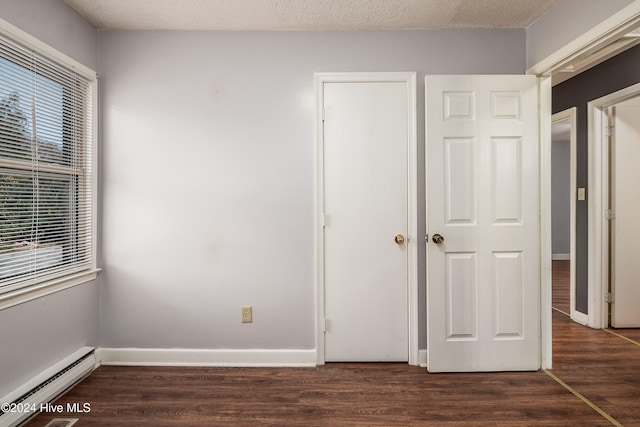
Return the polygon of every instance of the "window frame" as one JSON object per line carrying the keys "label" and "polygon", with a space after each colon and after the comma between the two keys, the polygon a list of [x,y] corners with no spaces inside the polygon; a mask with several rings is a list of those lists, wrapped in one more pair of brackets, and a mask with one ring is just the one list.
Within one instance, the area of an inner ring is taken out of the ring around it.
{"label": "window frame", "polygon": [[[91,226],[91,252],[89,265],[81,267],[69,267],[62,276],[58,273],[51,275],[44,275],[12,285],[7,285],[0,290],[0,310],[95,280],[100,270],[97,266],[97,231],[98,151],[99,147],[98,132],[98,78],[96,72],[55,49],[4,20],[0,18],[0,35],[5,38],[61,66],[72,70],[89,81],[88,87],[92,94],[91,99],[91,111],[87,118],[92,145],[91,156],[88,160],[91,164],[90,171],[91,188],[89,189],[90,195],[86,200],[90,204]],[[66,166],[53,164],[49,165],[39,164],[40,172],[55,174],[81,180],[84,176],[72,173]],[[2,159],[3,168],[10,166],[16,169],[25,169],[27,162],[15,160]]]}

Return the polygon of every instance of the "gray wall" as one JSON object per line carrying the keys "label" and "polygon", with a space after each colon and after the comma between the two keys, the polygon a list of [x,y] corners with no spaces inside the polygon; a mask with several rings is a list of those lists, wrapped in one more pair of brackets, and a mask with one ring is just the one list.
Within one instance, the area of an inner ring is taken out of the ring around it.
{"label": "gray wall", "polygon": [[527,68],[536,64],[584,33],[635,1],[633,0],[557,0],[551,8],[540,18],[528,27],[526,32],[527,40]]}
{"label": "gray wall", "polygon": [[[104,229],[103,254],[101,342],[104,347],[272,349],[311,349],[315,347],[314,196],[314,73],[337,71],[416,71],[418,75],[418,141],[424,141],[424,74],[523,74],[525,67],[525,32],[521,30],[450,30],[446,31],[276,32],[99,32],[102,116]],[[426,347],[425,273],[424,246],[419,249],[420,348]],[[419,234],[424,236],[424,146],[419,143]],[[240,306],[254,305],[254,324],[240,324]]]}
{"label": "gray wall", "polygon": [[[8,393],[42,371],[83,346],[97,346],[99,329],[98,322],[98,286],[96,282],[86,284],[0,311],[0,336],[2,340],[0,347],[0,397]],[[95,70],[97,66],[97,31],[60,0],[2,0],[0,4],[0,17]]]}
{"label": "gray wall", "polygon": [[4,396],[55,363],[84,346],[98,346],[98,285],[95,281],[82,285],[0,311],[0,336],[2,336],[2,344],[0,352],[0,397]]}
{"label": "gray wall", "polygon": [[588,131],[587,102],[640,82],[640,46],[637,46],[581,74],[554,87],[552,93],[552,107],[553,113],[559,112],[572,107],[577,107],[576,121],[577,145],[577,187],[585,187],[587,200],[577,202],[576,215],[576,309],[583,313],[588,313],[588,208],[587,201],[590,196],[590,190],[588,186]]}
{"label": "gray wall", "polygon": [[76,12],[65,4],[62,0],[0,0],[0,17],[12,24],[93,70],[97,70],[98,63],[97,46],[97,32],[95,28]]}
{"label": "gray wall", "polygon": [[551,175],[552,197],[552,253],[555,255],[563,255],[570,254],[570,141],[566,140],[554,140],[552,143],[551,164],[552,168]]}

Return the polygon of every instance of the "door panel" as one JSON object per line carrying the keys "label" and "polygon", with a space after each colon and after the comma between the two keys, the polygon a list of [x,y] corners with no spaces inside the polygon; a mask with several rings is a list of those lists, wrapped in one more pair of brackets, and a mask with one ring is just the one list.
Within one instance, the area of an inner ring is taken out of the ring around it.
{"label": "door panel", "polygon": [[540,364],[539,317],[540,304],[539,183],[538,90],[537,79],[532,76],[428,76],[426,80],[426,106],[428,231],[431,236],[437,233],[445,238],[440,244],[429,241],[427,251],[428,369],[432,372],[518,370],[537,370]]}
{"label": "door panel", "polygon": [[492,149],[492,155],[491,164],[495,166],[492,169],[492,185],[490,190],[493,197],[492,216],[493,224],[520,224],[522,219],[521,216],[522,196],[522,154],[521,149],[522,139],[518,137],[496,137],[491,139]]}
{"label": "door panel", "polygon": [[623,104],[615,107],[615,133],[612,170],[613,186],[613,207],[615,211],[615,217],[612,222],[612,290],[615,302],[611,305],[611,326],[619,328],[640,327],[640,265],[637,261],[636,251],[640,236],[640,226],[638,220],[638,212],[640,212],[640,193],[636,184],[640,182],[640,170],[636,161],[640,156],[640,101],[636,100],[631,105]]}
{"label": "door panel", "polygon": [[445,254],[445,266],[446,270],[445,279],[447,336],[452,340],[477,340],[478,329],[477,318],[477,258],[475,253],[452,253]]}
{"label": "door panel", "polygon": [[476,196],[474,183],[475,169],[475,157],[474,140],[471,138],[444,138],[445,150],[445,198],[446,218],[447,224],[473,224],[476,220]]}
{"label": "door panel", "polygon": [[502,253],[493,253],[492,278],[494,300],[493,304],[495,312],[495,320],[493,336],[497,339],[523,338],[522,321],[522,317],[524,310],[522,298],[524,282],[522,273],[523,271],[523,256],[522,252],[504,252]]}
{"label": "door panel", "polygon": [[407,250],[406,243],[396,243],[394,239],[397,234],[407,235],[407,186],[408,114],[407,86],[405,82],[383,82],[335,83],[324,83],[324,201],[325,219],[324,242],[324,276],[326,329],[325,338],[325,361],[408,361],[408,293]]}

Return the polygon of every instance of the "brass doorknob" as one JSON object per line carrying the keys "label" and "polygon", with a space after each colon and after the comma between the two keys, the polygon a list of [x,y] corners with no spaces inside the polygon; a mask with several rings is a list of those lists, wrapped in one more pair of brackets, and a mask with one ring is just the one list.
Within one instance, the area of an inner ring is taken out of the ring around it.
{"label": "brass doorknob", "polygon": [[405,241],[405,237],[401,234],[397,234],[394,239],[397,244],[403,244]]}
{"label": "brass doorknob", "polygon": [[432,238],[432,241],[437,244],[440,244],[444,242],[444,238],[442,235],[438,234],[434,234]]}

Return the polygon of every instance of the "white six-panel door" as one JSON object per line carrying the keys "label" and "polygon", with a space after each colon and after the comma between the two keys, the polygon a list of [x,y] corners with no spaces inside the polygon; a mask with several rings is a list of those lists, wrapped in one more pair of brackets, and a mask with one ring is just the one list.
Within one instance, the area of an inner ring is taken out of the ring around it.
{"label": "white six-panel door", "polygon": [[[428,370],[434,372],[524,370],[537,370],[540,366],[540,246],[538,81],[534,76],[427,76],[426,81],[426,122],[427,228],[428,232],[427,255]],[[437,233],[445,240],[434,244],[433,238]]]}
{"label": "white six-panel door", "polygon": [[323,88],[324,125],[322,151],[323,161],[324,255],[324,311],[326,327],[324,338],[324,361],[408,361],[409,342],[408,329],[408,197],[409,95],[406,82],[363,82],[325,82]]}

